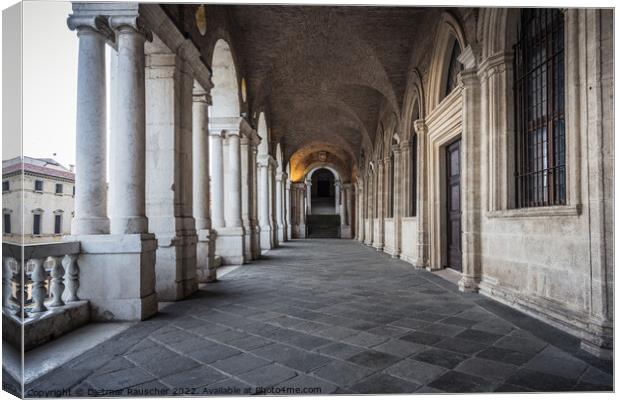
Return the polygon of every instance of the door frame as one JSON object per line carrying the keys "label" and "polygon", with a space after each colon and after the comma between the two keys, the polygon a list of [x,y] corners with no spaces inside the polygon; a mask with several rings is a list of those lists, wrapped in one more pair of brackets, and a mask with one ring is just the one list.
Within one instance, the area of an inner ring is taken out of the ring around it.
{"label": "door frame", "polygon": [[[442,175],[441,183],[443,188],[442,202],[441,203],[443,208],[442,217],[442,225],[443,247],[442,251],[443,255],[442,260],[442,269],[449,268],[455,272],[462,273],[463,267],[463,262],[462,258],[463,250],[463,233],[462,202],[463,198],[462,193],[462,141],[460,136],[442,147],[444,169],[441,171]],[[448,221],[450,217],[448,210],[448,177],[447,162],[448,148],[458,142],[459,146],[458,152],[459,154],[459,207],[461,211],[460,224],[460,231],[459,238],[461,243],[460,247],[461,251],[461,269],[460,271],[450,266],[449,243],[449,226]]]}

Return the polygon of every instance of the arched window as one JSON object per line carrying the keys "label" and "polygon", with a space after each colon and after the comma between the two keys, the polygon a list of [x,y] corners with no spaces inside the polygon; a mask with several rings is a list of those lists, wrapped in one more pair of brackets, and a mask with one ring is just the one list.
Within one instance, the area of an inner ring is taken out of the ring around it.
{"label": "arched window", "polygon": [[522,9],[519,24],[518,42],[515,46],[515,76],[516,164],[516,207],[531,207],[566,204],[564,86],[564,27],[563,14],[557,9],[533,9]]}
{"label": "arched window", "polygon": [[454,38],[448,67],[446,77],[446,89],[444,94],[444,98],[451,93],[458,84],[458,74],[462,71],[463,65],[457,60],[461,53],[461,49],[457,40]]}

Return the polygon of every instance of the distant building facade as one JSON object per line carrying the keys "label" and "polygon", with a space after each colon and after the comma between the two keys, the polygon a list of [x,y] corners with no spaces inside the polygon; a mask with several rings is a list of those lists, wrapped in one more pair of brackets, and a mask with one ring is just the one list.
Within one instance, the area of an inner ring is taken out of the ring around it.
{"label": "distant building facade", "polygon": [[3,175],[2,181],[3,215],[2,223],[3,235],[3,241],[21,243],[23,234],[23,243],[47,243],[61,240],[62,236],[70,234],[71,224],[74,210],[75,176],[73,172],[52,159],[46,158],[18,157],[3,161],[2,171]]}

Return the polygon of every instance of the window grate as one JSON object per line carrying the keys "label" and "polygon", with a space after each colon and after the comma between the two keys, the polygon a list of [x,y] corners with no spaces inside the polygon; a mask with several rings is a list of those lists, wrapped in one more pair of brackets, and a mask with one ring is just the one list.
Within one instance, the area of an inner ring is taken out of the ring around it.
{"label": "window grate", "polygon": [[557,9],[524,9],[521,13],[521,20],[519,28],[519,40],[515,47],[515,102],[517,135],[516,140],[516,204],[518,208],[566,204],[565,126],[564,103],[564,27],[563,14]]}

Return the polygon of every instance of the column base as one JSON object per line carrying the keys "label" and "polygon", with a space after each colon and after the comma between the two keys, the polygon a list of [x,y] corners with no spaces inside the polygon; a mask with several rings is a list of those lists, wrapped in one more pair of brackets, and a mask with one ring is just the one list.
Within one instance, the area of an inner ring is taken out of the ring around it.
{"label": "column base", "polygon": [[250,225],[245,225],[244,223],[244,233],[245,231],[244,240],[244,257],[246,261],[249,261],[253,259],[252,252],[252,244],[253,246],[252,240],[251,229]]}
{"label": "column base", "polygon": [[114,235],[129,235],[136,234],[136,232],[148,232],[148,219],[143,216],[132,216],[130,217],[122,217],[110,218],[110,232]]}
{"label": "column base", "polygon": [[90,301],[91,311],[91,320],[96,321],[135,321],[144,320],[156,314],[158,309],[158,299],[155,290],[155,262],[157,243],[154,234],[126,234],[122,235],[84,235],[70,236],[67,240],[78,240],[81,244],[81,250],[78,259],[78,263],[80,270],[80,286],[78,292],[78,298]]}
{"label": "column base", "polygon": [[266,225],[268,226],[261,226],[260,229],[259,233],[260,237],[260,246],[261,250],[268,250],[273,249],[275,244],[273,240],[273,234],[271,230],[271,226]]}
{"label": "column base", "polygon": [[341,225],[340,230],[340,237],[343,239],[351,239],[353,238],[351,226],[349,225]]}
{"label": "column base", "polygon": [[217,281],[216,271],[215,254],[215,232],[210,230],[199,230],[197,233],[196,251],[197,255],[197,279],[199,283],[207,283]]}
{"label": "column base", "polygon": [[85,218],[73,219],[71,225],[71,232],[75,235],[98,235],[109,234],[110,230],[110,222],[108,218],[103,218],[96,217],[92,218]]}
{"label": "column base", "polygon": [[256,225],[251,225],[251,229],[252,251],[252,260],[256,260],[259,259],[261,254],[260,237],[259,227]]}
{"label": "column base", "polygon": [[216,232],[216,255],[220,256],[222,261],[222,265],[241,265],[246,261],[244,256],[245,252],[244,250],[245,244],[244,236],[245,236],[243,227],[227,227],[223,228],[219,228]]}
{"label": "column base", "polygon": [[478,277],[462,274],[462,276],[458,283],[458,287],[460,292],[478,293],[479,289],[480,278]]}
{"label": "column base", "polygon": [[285,232],[284,227],[280,226],[278,226],[277,230],[277,234],[278,242],[283,242],[286,240],[285,237]]}
{"label": "column base", "polygon": [[299,227],[299,236],[297,236],[301,239],[305,239],[307,237],[307,233],[306,225],[304,224],[300,224]]}
{"label": "column base", "polygon": [[287,241],[292,239],[293,238],[292,233],[292,226],[289,224],[288,224],[285,229],[286,231],[286,239]]}
{"label": "column base", "polygon": [[196,273],[197,269],[196,248],[197,236],[192,232],[183,232],[183,236],[157,236],[159,245],[156,252],[156,261],[155,265],[156,277],[156,289],[159,301],[177,301],[185,298],[198,290]]}

